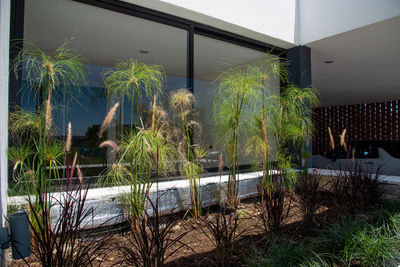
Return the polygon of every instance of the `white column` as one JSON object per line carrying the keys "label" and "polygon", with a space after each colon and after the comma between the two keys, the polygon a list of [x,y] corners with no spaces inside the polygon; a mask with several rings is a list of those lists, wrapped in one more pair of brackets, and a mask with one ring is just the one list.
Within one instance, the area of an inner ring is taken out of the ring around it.
{"label": "white column", "polygon": [[8,159],[7,155],[8,143],[8,115],[9,107],[8,109],[9,89],[9,52],[10,30],[10,10],[11,12],[10,0],[1,0],[0,3],[0,199],[1,209],[0,211],[1,219],[0,219],[2,226],[5,226],[5,217],[7,214],[7,201],[8,179]]}

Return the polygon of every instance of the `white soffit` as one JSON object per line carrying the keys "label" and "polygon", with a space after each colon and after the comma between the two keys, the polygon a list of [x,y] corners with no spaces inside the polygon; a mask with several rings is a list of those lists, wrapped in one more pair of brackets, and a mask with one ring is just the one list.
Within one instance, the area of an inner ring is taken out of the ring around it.
{"label": "white soffit", "polygon": [[[400,36],[399,32],[400,26],[400,15],[393,18],[360,28],[306,44],[311,48],[312,66],[312,84],[320,91],[322,99],[322,105],[341,105],[382,101],[400,99]],[[323,61],[335,61],[331,64],[327,64]]]}
{"label": "white soffit", "polygon": [[400,0],[323,0],[298,0],[297,10],[296,33],[297,39],[294,41],[298,44],[305,44],[365,26],[395,17],[400,15]]}

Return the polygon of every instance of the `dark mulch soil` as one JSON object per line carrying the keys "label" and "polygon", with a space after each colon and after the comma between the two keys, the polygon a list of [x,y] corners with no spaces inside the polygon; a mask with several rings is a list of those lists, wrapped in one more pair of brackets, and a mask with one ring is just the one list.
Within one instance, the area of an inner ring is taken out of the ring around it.
{"label": "dark mulch soil", "polygon": [[[215,256],[215,251],[212,243],[199,228],[199,224],[192,218],[188,218],[183,220],[173,228],[175,236],[188,232],[181,241],[188,246],[176,252],[167,259],[166,266],[212,266],[216,265]],[[263,231],[262,223],[259,219],[258,199],[249,199],[242,201],[239,208],[244,211],[241,217],[238,232],[241,234],[235,243],[232,266],[245,266],[245,257],[254,246],[263,248],[266,243],[265,234]],[[293,208],[290,218],[284,228],[282,235],[295,240],[304,240],[305,237],[311,237],[317,234],[318,229],[329,221],[331,217],[329,210],[325,207],[321,207],[318,212],[318,215],[312,227],[304,227],[302,223],[302,219],[300,214],[296,208]],[[94,266],[115,266],[115,263],[121,260],[116,251],[112,251],[103,259],[99,259]],[[113,242],[125,242],[126,238],[129,238],[129,233],[114,235]],[[13,266],[26,266],[21,260],[11,262]],[[31,256],[28,260],[33,266],[40,266]],[[212,210],[209,210],[209,216],[213,216]]]}

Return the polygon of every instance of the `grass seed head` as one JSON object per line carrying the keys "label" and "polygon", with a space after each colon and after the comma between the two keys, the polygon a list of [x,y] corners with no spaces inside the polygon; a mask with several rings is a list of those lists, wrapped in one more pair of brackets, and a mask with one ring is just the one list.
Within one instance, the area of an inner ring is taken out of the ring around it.
{"label": "grass seed head", "polygon": [[332,128],[328,127],[328,131],[330,140],[331,147],[333,151],[335,148],[335,144],[331,129]]}
{"label": "grass seed head", "polygon": [[346,128],[345,128],[340,136],[340,143],[344,148],[347,153],[348,148],[347,150],[347,145],[345,140],[346,132]]}
{"label": "grass seed head", "polygon": [[45,116],[46,128],[49,129],[50,129],[51,125],[52,117],[52,106],[51,108],[50,100],[46,100],[46,111]]}
{"label": "grass seed head", "polygon": [[107,146],[112,148],[114,151],[119,152],[119,149],[116,143],[110,140],[108,140],[103,142],[98,146],[101,148],[107,147]]}
{"label": "grass seed head", "polygon": [[83,175],[79,166],[78,164],[77,167],[77,172],[80,183],[81,185],[83,181]]}
{"label": "grass seed head", "polygon": [[72,135],[71,122],[69,122],[68,125],[67,133],[67,137],[65,145],[65,151],[68,152],[70,151],[71,147],[72,139]]}
{"label": "grass seed head", "polygon": [[98,134],[99,138],[101,138],[103,134],[107,129],[115,114],[117,108],[119,104],[118,101],[109,111],[104,120],[101,126],[100,130]]}

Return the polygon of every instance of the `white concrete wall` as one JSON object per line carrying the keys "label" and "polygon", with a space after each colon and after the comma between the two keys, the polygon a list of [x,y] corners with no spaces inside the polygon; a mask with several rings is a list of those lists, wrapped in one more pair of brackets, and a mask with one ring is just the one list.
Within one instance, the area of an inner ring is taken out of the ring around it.
{"label": "white concrete wall", "polygon": [[[81,226],[89,228],[95,226],[100,226],[111,225],[125,221],[124,211],[119,200],[119,196],[130,192],[130,186],[116,186],[112,187],[89,189],[87,195],[85,209],[93,209],[93,216],[84,219]],[[165,213],[183,211],[190,209],[191,204],[190,197],[189,181],[185,179],[181,180],[169,181],[151,185],[150,197],[155,205],[157,198],[159,199],[159,210],[161,214]],[[224,191],[227,185],[228,179],[228,175],[203,177],[200,182],[203,207],[208,207],[217,204],[219,200],[218,192],[222,192],[221,197],[224,198]],[[262,175],[262,172],[253,172],[239,175],[239,181],[238,198],[243,199],[258,196],[258,191],[257,186]],[[52,210],[54,219],[52,224],[55,224],[58,217],[57,214],[61,214],[61,208],[58,202],[62,200],[60,193],[52,193],[54,203]],[[9,205],[16,209],[20,208],[26,204],[27,196],[14,196],[9,198]],[[149,214],[153,213],[152,207],[149,207]]]}
{"label": "white concrete wall", "polygon": [[8,168],[7,158],[8,136],[8,88],[9,80],[8,82],[9,74],[9,40],[10,36],[9,32],[10,26],[10,0],[1,0],[0,3],[0,202],[1,206],[0,217],[1,215],[0,222],[4,227],[5,221],[4,215],[5,217],[7,214],[7,200],[8,176],[7,172]]}
{"label": "white concrete wall", "polygon": [[299,32],[296,35],[298,39],[294,41],[298,44],[305,44],[331,36],[391,18],[400,15],[400,0],[298,0],[298,11],[297,9],[298,25],[295,26]]}

